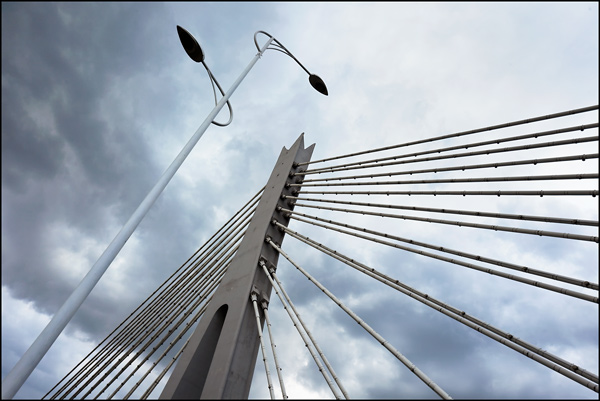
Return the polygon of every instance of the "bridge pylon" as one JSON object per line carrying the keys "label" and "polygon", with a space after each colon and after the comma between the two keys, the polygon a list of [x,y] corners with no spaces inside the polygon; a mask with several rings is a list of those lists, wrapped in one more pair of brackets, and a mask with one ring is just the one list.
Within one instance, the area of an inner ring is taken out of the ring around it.
{"label": "bridge pylon", "polygon": [[[310,161],[315,144],[305,148],[302,133],[289,150],[284,147],[281,152],[243,239],[227,271],[177,363],[159,399],[247,399],[250,389],[260,341],[256,325],[256,319],[251,299],[251,292],[259,293],[262,299],[268,300],[272,287],[270,282],[258,264],[262,257],[268,265],[277,267],[278,253],[264,241],[268,237],[280,245],[285,234],[270,223],[274,218],[286,226],[290,219],[277,211],[277,206],[283,206],[288,209],[294,207],[283,200],[282,195],[291,195],[294,188],[285,187],[288,182],[299,180],[298,176],[292,178],[291,173],[298,171],[297,163]],[[264,315],[260,322],[264,325]]]}

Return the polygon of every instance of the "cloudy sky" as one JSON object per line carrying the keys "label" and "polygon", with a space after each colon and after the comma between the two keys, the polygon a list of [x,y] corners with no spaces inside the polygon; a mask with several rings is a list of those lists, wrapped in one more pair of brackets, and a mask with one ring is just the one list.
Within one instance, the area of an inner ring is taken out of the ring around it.
{"label": "cloudy sky", "polygon": [[[213,92],[204,69],[186,57],[175,29],[179,24],[200,40],[208,65],[226,90],[256,53],[252,36],[257,29],[271,33],[328,86],[329,96],[321,96],[309,86],[305,72],[280,52],[267,51],[232,97],[235,118],[228,128],[211,126],[63,333],[16,396],[20,398],[40,398],[264,185],[281,150],[304,132],[306,145],[315,143],[314,160],[598,104],[598,3],[227,3],[2,3],[2,378],[6,376],[118,232],[127,219],[213,107]],[[286,237],[284,248],[454,398],[598,398],[596,393],[410,299]],[[490,276],[404,252],[328,233],[294,220],[290,227],[376,268],[597,374],[598,370],[598,305]],[[436,395],[281,257],[279,274],[352,398],[432,398]],[[598,246],[594,243],[381,219],[371,228],[597,282]],[[296,337],[284,311],[273,301],[271,307],[289,398],[325,398],[333,396]],[[529,202],[507,199],[450,201],[441,205],[426,198],[399,199],[401,203],[598,220],[597,197],[534,198]],[[560,174],[567,170],[598,173],[597,160],[566,167],[515,168],[505,175]],[[510,131],[511,135],[599,121],[596,113]],[[250,397],[269,397],[263,372],[258,363]],[[368,219],[303,209],[299,211],[368,226]],[[572,154],[597,152],[597,142],[573,148]],[[597,179],[573,185],[573,189],[598,189]],[[550,188],[540,183],[501,188]],[[576,228],[552,226],[551,230],[575,232]],[[598,228],[593,228],[576,232],[598,236]],[[597,135],[597,128],[580,135]],[[225,109],[217,120],[228,119]]]}

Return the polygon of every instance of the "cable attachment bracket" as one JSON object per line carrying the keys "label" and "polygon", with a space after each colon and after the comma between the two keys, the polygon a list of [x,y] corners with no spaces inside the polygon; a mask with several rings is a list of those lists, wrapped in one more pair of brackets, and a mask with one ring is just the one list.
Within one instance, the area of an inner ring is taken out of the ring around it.
{"label": "cable attachment bracket", "polygon": [[259,259],[259,265],[262,269],[263,265],[268,271],[276,271],[277,267],[275,264],[271,263],[268,259],[261,255]]}

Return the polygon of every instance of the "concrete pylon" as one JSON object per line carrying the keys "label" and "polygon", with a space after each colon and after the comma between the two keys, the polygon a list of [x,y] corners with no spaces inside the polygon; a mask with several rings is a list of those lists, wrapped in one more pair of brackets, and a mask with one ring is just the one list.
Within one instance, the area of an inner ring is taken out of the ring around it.
{"label": "concrete pylon", "polygon": [[[271,284],[259,265],[259,259],[264,258],[268,265],[277,266],[278,254],[264,239],[268,236],[276,243],[281,244],[284,234],[269,223],[274,218],[286,226],[289,220],[276,210],[277,206],[293,207],[280,198],[282,194],[291,195],[291,190],[284,185],[291,180],[290,173],[298,171],[297,163],[309,161],[315,145],[304,148],[303,133],[289,149],[283,148],[238,250],[191,338],[189,343],[179,359],[159,399],[247,399],[255,367],[259,344],[259,339],[253,307],[250,295],[255,290],[264,299],[268,300],[271,292]],[[260,320],[264,325],[264,316]]]}

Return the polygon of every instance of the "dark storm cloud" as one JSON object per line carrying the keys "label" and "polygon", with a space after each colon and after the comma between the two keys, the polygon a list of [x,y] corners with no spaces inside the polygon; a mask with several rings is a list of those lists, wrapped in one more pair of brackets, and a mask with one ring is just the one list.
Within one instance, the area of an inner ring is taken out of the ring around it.
{"label": "dark storm cloud", "polygon": [[[29,174],[28,169],[43,170],[35,163],[26,164],[35,155],[41,153],[54,160],[55,167],[43,163],[46,177],[56,172],[56,165],[63,159],[52,150],[68,147],[76,150],[76,155],[86,179],[101,185],[115,180],[119,172],[119,163],[129,151],[137,152],[129,155],[139,161],[139,171],[144,171],[143,145],[132,147],[127,134],[133,127],[120,124],[120,132],[112,132],[99,113],[100,102],[111,80],[131,74],[135,59],[151,56],[148,46],[135,46],[136,42],[133,38],[146,36],[143,27],[148,26],[148,16],[144,18],[131,6],[123,7],[113,3],[103,14],[88,8],[102,7],[97,4],[83,5],[29,4],[23,9],[12,11],[10,6],[3,11],[12,17],[4,19],[3,52],[11,54],[2,65],[5,79],[15,91],[14,101],[7,102],[3,111],[9,117],[7,123],[14,123],[17,115],[24,126],[2,126],[7,134],[3,139],[8,147],[4,161],[10,167],[9,174]],[[34,114],[36,106],[49,108],[54,118],[50,121],[43,121],[44,116]],[[34,132],[30,129],[23,133],[19,132],[39,119],[44,125]],[[122,155],[115,155],[113,150],[126,148]],[[52,133],[59,138],[51,138]]]}
{"label": "dark storm cloud", "polygon": [[[152,34],[152,28],[163,11],[161,5],[84,4],[27,3],[23,4],[3,4],[3,97],[2,112],[3,227],[11,232],[3,250],[3,284],[10,286],[13,296],[24,299],[35,293],[35,306],[46,312],[54,311],[64,300],[72,284],[57,279],[50,256],[56,244],[52,225],[67,219],[70,228],[83,237],[100,234],[106,239],[115,233],[105,224],[113,211],[123,223],[160,173],[161,167],[154,164],[142,135],[143,127],[128,110],[143,111],[142,118],[160,110],[159,101],[150,101],[143,87],[134,88],[114,86],[134,77],[140,60],[144,60],[146,72],[159,75],[152,60],[161,57],[156,51],[167,40],[159,33]],[[103,326],[103,311],[114,309],[113,300],[97,299],[100,303],[95,311],[87,311],[85,320],[94,332]],[[168,82],[157,81],[154,85],[163,85],[165,97],[173,95]],[[114,97],[114,90],[129,91],[121,97]],[[28,244],[36,244],[37,252],[27,252]]]}

